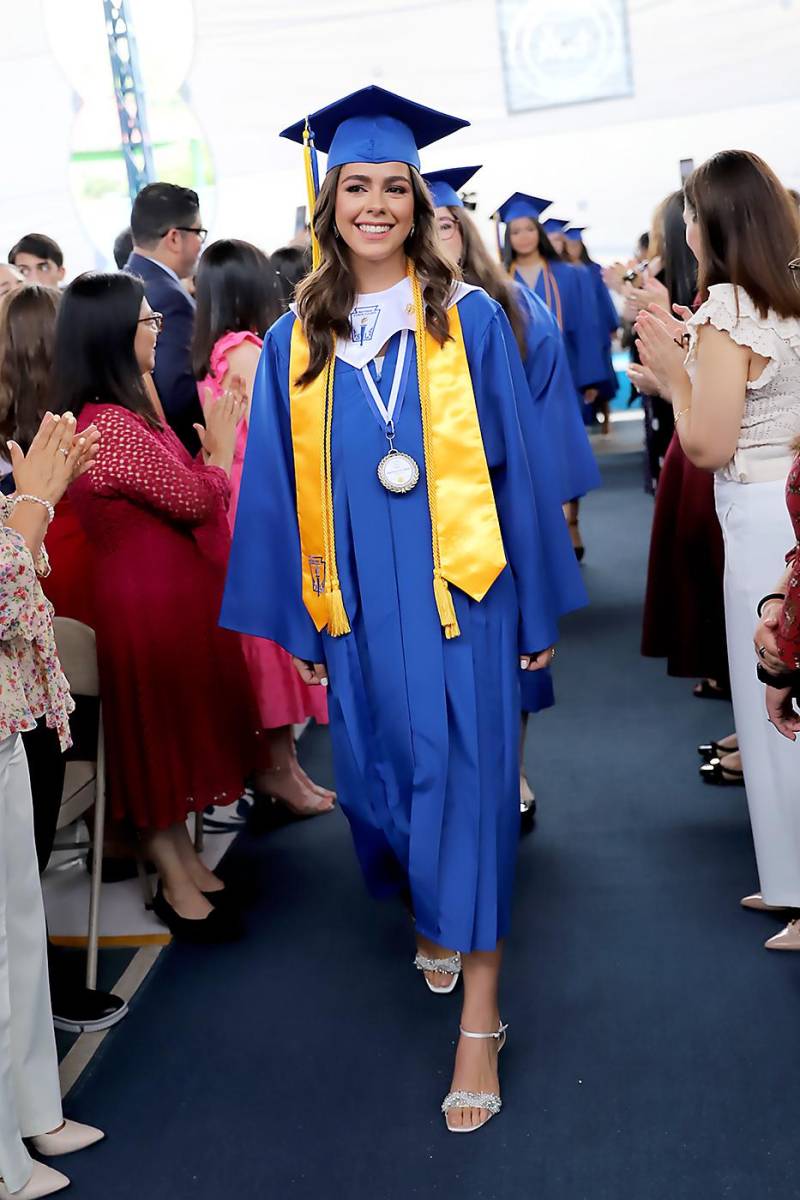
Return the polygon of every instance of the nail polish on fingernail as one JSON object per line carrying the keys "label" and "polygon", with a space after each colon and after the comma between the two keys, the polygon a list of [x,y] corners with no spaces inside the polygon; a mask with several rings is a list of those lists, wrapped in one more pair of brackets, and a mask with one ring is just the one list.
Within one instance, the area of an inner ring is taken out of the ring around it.
{"label": "nail polish on fingernail", "polygon": [[523,670],[525,670],[529,667],[530,659],[526,657],[522,657],[520,660],[520,665]]}
{"label": "nail polish on fingernail", "polygon": [[321,686],[326,687],[328,686],[328,681],[327,677],[323,677],[320,682],[321,682]]}

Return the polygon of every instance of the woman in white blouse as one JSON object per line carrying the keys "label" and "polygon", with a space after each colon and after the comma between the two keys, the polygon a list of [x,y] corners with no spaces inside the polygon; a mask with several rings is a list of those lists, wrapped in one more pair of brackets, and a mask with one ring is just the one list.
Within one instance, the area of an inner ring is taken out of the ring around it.
{"label": "woman in white blouse", "polygon": [[[774,588],[775,567],[794,540],[784,498],[785,481],[794,457],[792,446],[800,435],[800,292],[789,264],[797,255],[800,238],[797,211],[777,177],[759,157],[746,151],[726,151],[713,156],[690,176],[685,185],[687,239],[698,259],[701,307],[685,325],[653,310],[640,316],[636,327],[643,364],[657,378],[662,395],[671,398],[681,445],[694,465],[715,472],[716,507],[725,543],[725,605],[733,701],[760,880],[760,891],[743,899],[744,907],[779,911],[800,908],[800,804],[798,796],[798,752],[793,743],[777,737],[765,718],[763,689],[753,666],[752,635],[760,602]],[[800,949],[800,930],[793,921],[765,944],[771,949]]]}
{"label": "woman in white blouse", "polygon": [[58,732],[63,748],[70,744],[68,717],[73,705],[56,653],[50,609],[36,576],[48,570],[42,544],[55,507],[69,484],[92,465],[99,435],[92,427],[77,437],[75,420],[69,413],[60,418],[47,413],[26,455],[12,442],[9,446],[17,491],[10,498],[0,497],[0,1200],[34,1200],[65,1188],[70,1180],[60,1172],[32,1159],[22,1139],[27,1138],[38,1155],[62,1155],[87,1147],[102,1138],[101,1130],[63,1119],[49,992],[44,915],[34,841],[31,793],[26,757],[19,734],[34,727],[41,716]]}

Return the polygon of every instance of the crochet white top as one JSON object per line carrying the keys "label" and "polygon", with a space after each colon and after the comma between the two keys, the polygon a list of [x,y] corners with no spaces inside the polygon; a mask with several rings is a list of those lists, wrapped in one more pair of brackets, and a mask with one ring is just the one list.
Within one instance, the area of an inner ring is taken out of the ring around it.
{"label": "crochet white top", "polygon": [[745,404],[737,449],[731,461],[717,473],[717,478],[744,483],[768,482],[786,477],[795,457],[792,445],[800,436],[800,318],[781,318],[773,310],[763,319],[747,292],[726,283],[710,286],[708,299],[687,323],[690,343],[685,365],[690,378],[695,378],[697,328],[707,322],[728,334],[737,343],[770,360],[760,376],[747,384]]}

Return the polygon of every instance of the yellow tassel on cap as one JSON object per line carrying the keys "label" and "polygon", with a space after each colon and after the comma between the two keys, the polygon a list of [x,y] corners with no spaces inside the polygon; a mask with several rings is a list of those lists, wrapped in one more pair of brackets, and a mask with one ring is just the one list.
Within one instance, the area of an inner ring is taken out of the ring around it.
{"label": "yellow tassel on cap", "polygon": [[312,269],[316,270],[320,265],[321,255],[320,247],[314,229],[314,216],[317,197],[312,162],[312,147],[310,129],[307,122],[303,134],[305,176],[306,182],[312,256]]}

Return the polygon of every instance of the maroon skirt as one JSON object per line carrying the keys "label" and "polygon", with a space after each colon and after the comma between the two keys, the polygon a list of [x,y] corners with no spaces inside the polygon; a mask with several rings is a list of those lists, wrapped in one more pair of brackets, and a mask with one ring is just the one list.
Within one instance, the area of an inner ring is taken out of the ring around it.
{"label": "maroon skirt", "polygon": [[656,493],[643,624],[642,655],[666,659],[668,675],[691,678],[709,678],[728,684],[728,671],[723,592],[724,553],[722,536],[715,510],[713,475],[692,465],[683,452],[676,433],[668,447]]}

